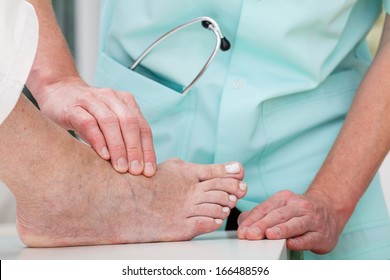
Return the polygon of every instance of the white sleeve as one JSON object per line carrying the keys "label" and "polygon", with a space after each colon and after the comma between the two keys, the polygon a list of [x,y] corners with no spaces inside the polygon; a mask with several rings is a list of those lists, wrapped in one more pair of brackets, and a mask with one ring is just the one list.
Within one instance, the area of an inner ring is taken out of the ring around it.
{"label": "white sleeve", "polygon": [[5,120],[16,104],[25,83],[28,77],[36,52],[38,41],[38,21],[34,9],[30,4],[23,0],[0,0],[0,92],[0,125]]}

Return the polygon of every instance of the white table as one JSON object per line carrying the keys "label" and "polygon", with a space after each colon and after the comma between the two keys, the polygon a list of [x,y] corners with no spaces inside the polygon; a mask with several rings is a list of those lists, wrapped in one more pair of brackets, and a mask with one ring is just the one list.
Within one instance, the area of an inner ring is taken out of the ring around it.
{"label": "white table", "polygon": [[236,232],[230,231],[217,231],[212,233],[199,236],[191,241],[179,242],[170,242],[115,245],[93,246],[66,247],[60,248],[27,248],[18,238],[14,224],[7,224],[5,225],[0,225],[0,259],[5,260],[26,259],[31,260],[35,259],[42,260],[194,260],[198,259],[219,260],[237,260],[241,259],[250,260],[265,260],[288,259],[289,254],[287,249],[285,240],[270,240],[250,241],[237,239]]}

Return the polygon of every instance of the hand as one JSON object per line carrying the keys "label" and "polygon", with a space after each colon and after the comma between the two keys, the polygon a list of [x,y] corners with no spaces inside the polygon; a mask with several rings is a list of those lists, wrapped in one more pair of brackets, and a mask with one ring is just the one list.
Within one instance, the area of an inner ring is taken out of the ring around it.
{"label": "hand", "polygon": [[126,92],[89,87],[79,78],[70,78],[45,86],[45,94],[41,94],[42,98],[38,101],[41,111],[57,124],[68,130],[72,130],[95,149],[101,158],[111,161],[114,168],[119,172],[124,173],[128,171],[134,175],[144,174],[149,177],[155,174],[156,168],[156,159],[152,137],[152,132],[147,122],[143,116],[133,96]]}
{"label": "hand", "polygon": [[270,239],[287,239],[287,245],[288,249],[296,251],[301,250],[310,250],[318,254],[324,254],[330,252],[336,245],[340,234],[344,226],[327,196],[321,192],[312,191],[302,195],[295,194],[290,191],[281,191],[272,196],[267,200],[260,204],[250,211],[242,213],[238,220],[239,225],[238,232],[238,238],[243,239],[256,240],[265,238]]}

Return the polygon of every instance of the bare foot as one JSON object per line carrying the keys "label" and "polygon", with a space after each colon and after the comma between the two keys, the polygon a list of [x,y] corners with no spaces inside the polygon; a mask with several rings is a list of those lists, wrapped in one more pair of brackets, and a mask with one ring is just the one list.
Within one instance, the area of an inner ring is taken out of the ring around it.
{"label": "bare foot", "polygon": [[14,110],[0,127],[0,178],[10,189],[15,196],[17,204],[17,227],[20,237],[25,244],[32,247],[66,246],[188,240],[200,234],[206,233],[217,229],[228,215],[229,211],[246,192],[246,185],[241,182],[244,175],[242,167],[236,163],[226,165],[196,165],[177,160],[170,160],[158,166],[157,172],[152,178],[117,173],[109,163],[99,158],[92,148],[76,140],[65,131],[45,118],[22,96]]}
{"label": "bare foot", "polygon": [[242,167],[237,163],[228,164],[226,169],[224,165],[199,165],[187,163],[180,160],[170,160],[158,166],[157,174],[151,178],[116,173],[108,164],[100,160],[95,164],[104,163],[105,170],[99,167],[89,165],[87,170],[79,169],[73,175],[74,181],[60,180],[42,193],[37,193],[22,200],[17,200],[18,231],[23,242],[30,247],[45,247],[148,242],[189,240],[198,235],[213,231],[219,228],[237,202],[246,192],[246,185],[240,181],[243,177]]}

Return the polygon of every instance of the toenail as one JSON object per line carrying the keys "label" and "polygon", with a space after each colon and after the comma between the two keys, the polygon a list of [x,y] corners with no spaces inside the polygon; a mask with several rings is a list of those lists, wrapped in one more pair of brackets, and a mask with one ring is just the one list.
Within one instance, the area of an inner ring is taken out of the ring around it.
{"label": "toenail", "polygon": [[247,188],[247,184],[244,182],[240,182],[239,186],[240,190],[245,191]]}
{"label": "toenail", "polygon": [[231,174],[236,174],[240,172],[240,165],[237,163],[233,163],[231,164],[225,165],[225,167],[226,173]]}
{"label": "toenail", "polygon": [[237,199],[238,198],[234,195],[229,195],[229,200],[233,202],[235,202]]}
{"label": "toenail", "polygon": [[227,207],[223,207],[222,210],[224,213],[228,213],[230,210],[231,209]]}

